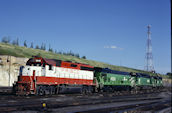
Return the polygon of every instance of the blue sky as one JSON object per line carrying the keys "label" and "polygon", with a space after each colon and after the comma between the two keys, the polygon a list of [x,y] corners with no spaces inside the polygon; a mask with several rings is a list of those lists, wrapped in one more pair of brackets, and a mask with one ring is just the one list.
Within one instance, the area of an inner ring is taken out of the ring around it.
{"label": "blue sky", "polygon": [[86,55],[87,59],[95,60],[112,64],[140,69],[144,69],[145,61],[146,44],[147,34],[147,24],[151,25],[153,53],[154,67],[158,73],[165,73],[170,71],[171,67],[171,42],[170,27],[171,23],[170,8],[170,0],[12,0],[0,0],[0,39],[5,36],[9,36],[13,40],[18,37],[22,46],[25,39],[29,45],[33,41],[34,45],[43,43],[47,43],[47,49],[49,44],[55,49],[66,52],[71,50],[75,53],[79,53],[81,56]]}

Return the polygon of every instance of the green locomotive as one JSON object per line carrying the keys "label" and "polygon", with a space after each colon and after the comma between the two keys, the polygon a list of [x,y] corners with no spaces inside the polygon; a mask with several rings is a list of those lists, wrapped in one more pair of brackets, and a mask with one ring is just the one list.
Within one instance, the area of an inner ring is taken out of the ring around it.
{"label": "green locomotive", "polygon": [[140,90],[145,90],[160,89],[162,86],[162,78],[157,76],[153,76],[151,77],[150,75],[139,73],[132,73],[117,71],[106,68],[102,68],[96,67],[94,69],[94,76],[96,77],[97,81],[97,87],[99,91],[106,91],[110,92],[119,91],[123,91]]}

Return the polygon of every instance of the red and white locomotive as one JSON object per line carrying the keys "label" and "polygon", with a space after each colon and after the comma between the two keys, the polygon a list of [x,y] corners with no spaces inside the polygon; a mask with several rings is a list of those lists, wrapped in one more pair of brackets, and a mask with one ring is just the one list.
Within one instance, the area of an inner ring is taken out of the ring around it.
{"label": "red and white locomotive", "polygon": [[23,95],[32,94],[36,94],[40,95],[49,94],[57,94],[61,88],[66,87],[80,87],[83,94],[84,93],[88,93],[93,91],[96,85],[94,76],[93,67],[89,65],[80,63],[74,63],[69,61],[65,61],[53,59],[48,59],[36,56],[34,57],[29,59],[27,62],[25,67],[21,67],[20,71],[20,75],[18,76],[18,80],[15,84],[14,87],[14,91],[18,94],[25,94]]}

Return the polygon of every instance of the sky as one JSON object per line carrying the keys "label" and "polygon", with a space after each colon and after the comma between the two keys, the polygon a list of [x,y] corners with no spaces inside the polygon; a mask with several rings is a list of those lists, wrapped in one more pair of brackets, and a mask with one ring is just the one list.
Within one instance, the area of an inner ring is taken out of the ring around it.
{"label": "sky", "polygon": [[50,43],[52,48],[61,51],[67,52],[71,50],[75,53],[79,53],[81,56],[85,55],[89,59],[116,65],[134,68],[143,70],[145,65],[146,44],[147,36],[147,25],[151,25],[151,32],[153,59],[154,68],[156,72],[163,74],[171,71],[171,27],[170,0],[0,0],[0,41],[5,36],[9,36],[11,40],[19,39],[20,45],[23,45],[24,40],[26,40],[28,45],[32,42],[36,45],[41,45],[41,43],[46,43],[47,49]]}

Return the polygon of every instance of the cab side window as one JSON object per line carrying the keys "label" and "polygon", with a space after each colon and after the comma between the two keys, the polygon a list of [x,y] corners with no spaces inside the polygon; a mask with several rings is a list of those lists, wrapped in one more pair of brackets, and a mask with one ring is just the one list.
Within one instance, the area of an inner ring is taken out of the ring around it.
{"label": "cab side window", "polygon": [[52,67],[52,65],[49,65],[49,70],[53,70]]}
{"label": "cab side window", "polygon": [[106,76],[108,75],[103,73],[102,76]]}
{"label": "cab side window", "polygon": [[43,67],[45,67],[45,63],[43,63]]}
{"label": "cab side window", "polygon": [[77,65],[73,64],[71,64],[71,67],[77,67]]}

